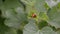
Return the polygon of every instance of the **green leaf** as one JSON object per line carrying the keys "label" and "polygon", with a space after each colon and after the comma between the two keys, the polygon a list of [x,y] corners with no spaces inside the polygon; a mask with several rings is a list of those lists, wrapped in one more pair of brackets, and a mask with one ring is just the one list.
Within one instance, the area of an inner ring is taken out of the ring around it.
{"label": "green leaf", "polygon": [[18,0],[5,0],[4,5],[3,3],[3,8],[1,9],[6,9],[15,8],[19,6],[21,6],[22,8],[21,2],[20,4]]}
{"label": "green leaf", "polygon": [[43,28],[40,30],[38,28],[35,24],[35,22],[31,21],[24,27],[23,34],[55,34],[57,33],[53,31],[52,28],[51,28],[47,26]]}
{"label": "green leaf", "polygon": [[53,31],[51,27],[45,26],[47,27],[42,28],[42,30],[41,30],[43,34],[58,34],[54,31]]}
{"label": "green leaf", "polygon": [[[27,7],[28,11],[30,7],[30,9],[34,9],[30,11],[33,11],[34,10],[38,12],[46,12],[47,10],[46,6],[45,8],[46,4],[45,6],[46,3],[45,0],[36,0],[38,1],[34,0],[21,0],[22,2],[28,4]],[[34,5],[31,6],[30,4],[32,3]],[[29,3],[30,1],[31,3]],[[28,8],[28,6],[29,6],[29,7]]]}
{"label": "green leaf", "polygon": [[44,5],[45,5],[46,1],[45,3],[45,0],[37,0],[34,6],[37,10],[39,12],[46,12],[47,11]]}
{"label": "green leaf", "polygon": [[57,5],[59,2],[58,0],[46,0],[47,5],[51,8]]}
{"label": "green leaf", "polygon": [[7,27],[4,23],[5,18],[2,18],[0,15],[0,34],[17,34],[16,29],[11,28]]}
{"label": "green leaf", "polygon": [[7,26],[19,29],[21,24],[23,23],[26,24],[27,22],[27,16],[21,7],[18,7],[14,9],[6,10],[5,12],[3,11],[4,12],[3,15],[4,16],[8,19],[5,20],[5,25],[7,25]]}
{"label": "green leaf", "polygon": [[34,34],[38,31],[37,27],[35,23],[35,21],[30,20],[28,24],[25,26],[24,27],[23,34]]}
{"label": "green leaf", "polygon": [[41,20],[43,20],[47,21],[48,19],[47,13],[43,12],[40,12],[39,15]]}
{"label": "green leaf", "polygon": [[17,34],[16,30],[15,29],[11,29],[8,27],[4,25],[0,25],[0,34]]}
{"label": "green leaf", "polygon": [[31,6],[33,6],[35,4],[36,0],[20,0],[25,4]]}
{"label": "green leaf", "polygon": [[54,7],[47,12],[48,18],[49,18],[48,22],[50,25],[55,27],[56,28],[60,28],[60,9],[58,8],[56,7],[58,6]]}
{"label": "green leaf", "polygon": [[35,4],[36,5],[31,6],[27,6],[26,9],[26,10],[28,14],[29,19],[33,13],[37,15],[36,20],[40,19],[47,20],[48,19],[46,14],[45,13],[47,12],[47,8],[45,7],[45,3],[46,4],[44,0],[37,0]]}

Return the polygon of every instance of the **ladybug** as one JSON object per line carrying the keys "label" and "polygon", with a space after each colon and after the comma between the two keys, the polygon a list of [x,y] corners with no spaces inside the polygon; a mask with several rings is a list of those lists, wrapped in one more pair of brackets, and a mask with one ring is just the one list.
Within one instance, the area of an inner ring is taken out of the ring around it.
{"label": "ladybug", "polygon": [[36,14],[32,14],[32,18],[36,18]]}

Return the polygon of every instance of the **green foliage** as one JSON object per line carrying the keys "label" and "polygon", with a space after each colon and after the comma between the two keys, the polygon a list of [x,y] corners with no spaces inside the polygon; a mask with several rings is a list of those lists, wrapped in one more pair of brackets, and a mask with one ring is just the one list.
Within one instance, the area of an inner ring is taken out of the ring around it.
{"label": "green foliage", "polygon": [[[0,0],[0,34],[60,34],[60,1],[56,0],[52,0],[54,1],[50,0],[52,1],[48,0]],[[32,17],[33,15],[34,13],[36,17]],[[56,2],[57,1],[59,2]],[[49,3],[50,3],[50,4],[49,5]],[[56,4],[55,5],[55,3],[56,3]]]}
{"label": "green foliage", "polygon": [[51,24],[51,25],[57,27],[55,28],[60,28],[60,19],[58,18],[60,18],[59,14],[60,16],[60,9],[56,8],[58,7],[53,7],[52,9],[47,12],[47,14],[49,18],[48,23]]}

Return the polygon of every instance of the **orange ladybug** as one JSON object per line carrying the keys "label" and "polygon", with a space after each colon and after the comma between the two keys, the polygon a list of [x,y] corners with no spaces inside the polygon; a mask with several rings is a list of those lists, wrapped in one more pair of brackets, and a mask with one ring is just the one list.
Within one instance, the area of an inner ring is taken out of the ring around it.
{"label": "orange ladybug", "polygon": [[32,14],[32,18],[36,18],[36,14]]}

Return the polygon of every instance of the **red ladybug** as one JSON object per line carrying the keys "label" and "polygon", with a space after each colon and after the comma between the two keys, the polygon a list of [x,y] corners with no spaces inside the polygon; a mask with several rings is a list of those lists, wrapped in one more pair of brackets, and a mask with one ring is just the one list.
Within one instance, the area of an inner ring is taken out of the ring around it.
{"label": "red ladybug", "polygon": [[36,14],[32,14],[32,18],[36,18]]}

